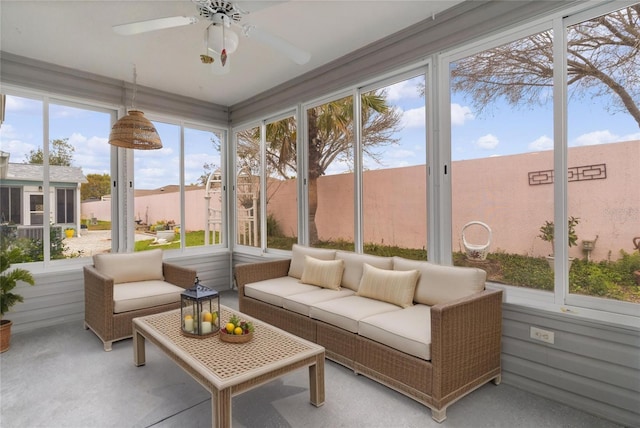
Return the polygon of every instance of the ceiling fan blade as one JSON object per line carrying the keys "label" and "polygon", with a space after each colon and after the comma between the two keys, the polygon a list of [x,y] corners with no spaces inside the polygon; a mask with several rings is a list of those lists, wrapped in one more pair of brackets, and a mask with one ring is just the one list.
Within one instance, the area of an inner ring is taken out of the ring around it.
{"label": "ceiling fan blade", "polygon": [[244,25],[243,28],[244,34],[259,41],[284,54],[297,64],[303,65],[309,62],[311,54],[295,46],[289,42],[279,37],[250,25]]}
{"label": "ceiling fan blade", "polygon": [[136,22],[112,26],[112,28],[115,33],[122,35],[133,35],[141,33],[176,27],[198,23],[197,17],[177,16],[173,17],[169,17]]}

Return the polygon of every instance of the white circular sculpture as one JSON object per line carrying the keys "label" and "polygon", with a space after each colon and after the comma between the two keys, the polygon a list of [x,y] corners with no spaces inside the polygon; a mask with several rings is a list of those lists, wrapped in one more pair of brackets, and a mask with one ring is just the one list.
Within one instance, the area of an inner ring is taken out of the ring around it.
{"label": "white circular sculpture", "polygon": [[[485,260],[490,248],[491,241],[492,237],[492,232],[490,227],[486,224],[482,222],[478,221],[471,221],[464,226],[462,230],[462,237],[463,245],[465,249],[467,259],[472,260]],[[483,227],[488,233],[488,238],[486,244],[471,244],[467,242],[465,235],[465,231],[469,226],[477,225]]]}

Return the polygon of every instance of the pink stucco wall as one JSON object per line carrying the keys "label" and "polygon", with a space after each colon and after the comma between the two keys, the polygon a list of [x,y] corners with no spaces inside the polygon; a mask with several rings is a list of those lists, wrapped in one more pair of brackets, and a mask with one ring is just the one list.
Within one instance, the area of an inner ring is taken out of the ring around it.
{"label": "pink stucco wall", "polygon": [[[485,222],[492,230],[491,251],[500,251],[544,257],[551,252],[550,244],[537,237],[545,220],[553,220],[553,184],[529,185],[529,172],[553,170],[553,151],[540,152],[453,162],[452,167],[453,210],[452,229],[453,249],[463,251],[461,234],[464,225],[471,221]],[[581,241],[597,239],[595,249],[590,255],[592,260],[617,259],[621,249],[629,252],[633,251],[632,238],[640,235],[640,141],[570,148],[567,165],[571,167],[606,164],[606,179],[568,182],[569,196],[568,215],[580,218],[580,224],[576,228],[579,245],[570,249],[570,256],[584,257]],[[379,170],[365,172],[363,177],[365,242],[380,243],[412,248],[426,247],[426,168],[422,166],[411,167]],[[322,177],[319,181],[319,200],[316,222],[320,239],[353,239],[353,174],[342,174]],[[296,230],[294,225],[276,213],[286,211],[294,199],[282,189],[269,200],[269,212],[275,213],[283,230]],[[484,229],[472,225],[465,233],[467,241],[474,244],[484,244],[488,238]]]}
{"label": "pink stucco wall", "polygon": [[[553,169],[552,151],[452,162],[453,206],[453,250],[462,250],[461,231],[468,221],[482,221],[490,226],[493,233],[491,250],[538,256],[550,254],[550,245],[537,237],[544,220],[553,220],[553,184],[529,185],[529,173]],[[569,148],[568,167],[606,164],[606,179],[575,181],[568,182],[569,195],[568,214],[580,218],[580,223],[576,228],[579,246],[571,248],[570,256],[584,257],[580,241],[598,238],[591,258],[595,260],[616,259],[621,249],[631,253],[633,237],[640,236],[640,141]],[[363,178],[365,242],[380,243],[412,248],[426,247],[426,168],[422,166],[366,171]],[[318,184],[318,207],[316,222],[320,239],[353,239],[354,187],[352,173],[320,177]],[[290,236],[297,235],[296,179],[279,183],[271,182],[269,186],[268,212],[274,215],[284,233]],[[136,212],[144,221],[146,207],[149,207],[149,222],[172,219],[179,223],[179,201],[176,193],[136,198]],[[203,191],[189,191],[187,195],[187,230],[202,230],[204,222]],[[483,243],[487,240],[482,228],[467,228],[466,237],[469,243]],[[83,204],[83,217],[87,218],[91,211],[100,219],[102,214],[96,205]]]}
{"label": "pink stucco wall", "polygon": [[[150,225],[160,221],[168,221],[173,220],[176,224],[180,224],[180,197],[179,192],[168,192],[136,197],[134,207],[135,219]],[[204,230],[205,220],[205,210],[204,189],[185,191],[186,220],[184,226],[186,230]],[[92,214],[99,220],[109,220],[111,216],[111,201],[92,201],[82,203],[82,219],[89,219]],[[221,204],[219,198],[211,197],[211,208],[220,209]]]}

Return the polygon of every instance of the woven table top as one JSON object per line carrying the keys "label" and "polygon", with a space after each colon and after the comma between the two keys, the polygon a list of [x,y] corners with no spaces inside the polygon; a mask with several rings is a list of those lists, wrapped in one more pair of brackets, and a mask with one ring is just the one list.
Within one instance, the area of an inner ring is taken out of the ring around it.
{"label": "woven table top", "polygon": [[218,334],[204,338],[193,338],[182,335],[181,328],[180,310],[171,311],[134,319],[136,326],[144,333],[151,334],[153,338],[160,341],[183,360],[188,356],[194,359],[196,364],[201,365],[211,374],[221,383],[226,383],[234,378],[260,375],[263,371],[274,369],[324,352],[324,348],[276,328],[265,323],[221,305],[221,320],[223,327],[234,313],[241,319],[254,322],[255,329],[252,340],[246,343],[229,343],[221,341]]}

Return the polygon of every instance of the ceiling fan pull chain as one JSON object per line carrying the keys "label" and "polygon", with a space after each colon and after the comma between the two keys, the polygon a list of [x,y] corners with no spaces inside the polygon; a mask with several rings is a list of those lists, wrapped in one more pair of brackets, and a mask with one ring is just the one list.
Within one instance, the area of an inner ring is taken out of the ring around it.
{"label": "ceiling fan pull chain", "polygon": [[225,29],[224,20],[221,26],[222,28],[222,44],[221,59],[221,63],[224,68],[227,59],[227,55],[225,47]]}

